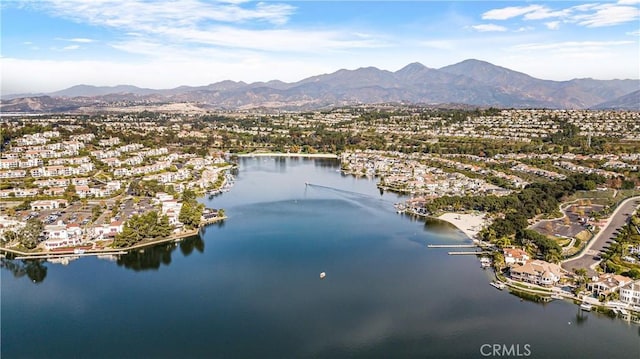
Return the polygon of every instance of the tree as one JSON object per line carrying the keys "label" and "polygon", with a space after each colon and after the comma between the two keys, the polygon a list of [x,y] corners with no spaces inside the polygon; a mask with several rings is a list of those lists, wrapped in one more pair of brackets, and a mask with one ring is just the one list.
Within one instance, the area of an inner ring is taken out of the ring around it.
{"label": "tree", "polygon": [[185,189],[182,194],[182,198],[183,202],[195,202],[196,200],[196,195],[194,191],[190,189]]}
{"label": "tree", "polygon": [[14,241],[18,238],[18,234],[15,231],[11,230],[5,230],[4,233],[2,237],[2,241],[7,242],[5,243],[10,243]]}
{"label": "tree", "polygon": [[70,183],[65,190],[63,197],[70,203],[74,201],[75,200],[79,199],[79,198],[76,193],[76,186]]}
{"label": "tree", "polygon": [[509,246],[511,245],[511,241],[509,237],[505,236],[502,237],[495,241],[496,246],[500,248],[504,248]]}
{"label": "tree", "polygon": [[588,191],[595,190],[597,186],[595,182],[596,181],[590,180],[586,180],[584,183],[584,189]]}
{"label": "tree", "polygon": [[201,219],[204,209],[204,205],[193,201],[191,202],[183,202],[179,215],[178,219],[189,229],[193,228],[197,228],[200,224]]}
{"label": "tree", "polygon": [[[112,208],[111,217],[115,217],[118,213],[121,204],[121,200],[120,199],[116,199]],[[133,185],[133,182],[132,183]]]}
{"label": "tree", "polygon": [[25,226],[19,231],[18,235],[20,242],[25,248],[29,249],[33,249],[37,246],[38,242],[38,238],[44,228],[43,222],[36,218],[32,218],[27,221]]}
{"label": "tree", "polygon": [[158,216],[158,212],[153,211],[140,215],[134,215],[124,224],[122,232],[117,235],[113,242],[113,246],[118,248],[129,247],[145,239],[153,239],[166,237],[170,235],[173,228],[169,223],[168,217],[166,215]]}
{"label": "tree", "polygon": [[22,210],[29,210],[31,207],[31,201],[29,200],[25,200],[19,205],[14,207],[14,209],[19,211]]}
{"label": "tree", "polygon": [[92,209],[92,216],[91,220],[95,222],[100,216],[102,213],[102,207],[98,206],[94,206]]}
{"label": "tree", "polygon": [[505,266],[504,256],[501,252],[497,251],[496,250],[493,254],[493,264],[495,268],[497,273],[501,272],[502,270]]}
{"label": "tree", "polygon": [[169,219],[167,215],[163,215],[158,219],[157,226],[156,235],[159,237],[166,237],[170,235],[172,230],[173,230],[173,226],[169,223]]}
{"label": "tree", "polygon": [[627,272],[626,275],[631,278],[634,279],[640,279],[640,270],[636,268],[633,268]]}

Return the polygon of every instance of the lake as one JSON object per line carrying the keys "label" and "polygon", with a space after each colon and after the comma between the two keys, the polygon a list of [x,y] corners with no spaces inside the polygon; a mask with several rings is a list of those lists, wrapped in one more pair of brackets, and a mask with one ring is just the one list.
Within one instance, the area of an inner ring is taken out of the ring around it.
{"label": "lake", "polygon": [[[429,249],[426,244],[463,244],[471,242],[460,232],[446,223],[420,221],[396,213],[393,204],[403,199],[394,194],[379,192],[373,179],[358,179],[340,174],[337,160],[265,157],[240,159],[236,183],[230,192],[202,201],[212,208],[225,208],[228,220],[205,228],[199,236],[121,256],[115,261],[84,257],[65,266],[51,263],[27,264],[20,261],[4,261],[1,280],[1,358],[262,358],[341,357],[432,358],[485,357],[490,344],[519,350],[520,355],[538,358],[640,358],[640,327],[594,313],[581,313],[575,304],[556,300],[545,305],[529,302],[490,286],[491,272],[483,269],[475,256],[447,256],[447,249]],[[319,279],[320,272],[326,272],[326,279]]]}

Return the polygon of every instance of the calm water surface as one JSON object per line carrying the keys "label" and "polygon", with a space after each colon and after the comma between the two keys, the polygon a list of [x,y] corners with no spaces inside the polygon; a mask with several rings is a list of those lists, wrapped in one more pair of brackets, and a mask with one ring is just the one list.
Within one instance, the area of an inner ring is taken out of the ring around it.
{"label": "calm water surface", "polygon": [[[574,304],[558,301],[543,305],[525,301],[489,286],[490,272],[482,270],[476,257],[447,255],[447,250],[427,249],[428,243],[468,243],[463,234],[444,224],[426,224],[395,213],[392,204],[401,200],[395,194],[380,194],[373,181],[340,175],[336,161],[274,158],[241,158],[238,177],[233,191],[205,202],[211,207],[224,208],[229,218],[224,224],[210,226],[198,237],[124,256],[116,262],[87,257],[64,266],[50,263],[38,265],[4,261],[1,282],[1,358],[204,358],[401,357],[438,358],[481,357],[482,344],[521,345],[529,345],[532,358],[640,358],[640,332],[639,327],[593,313],[581,314]],[[328,273],[325,280],[318,279],[321,271]]]}

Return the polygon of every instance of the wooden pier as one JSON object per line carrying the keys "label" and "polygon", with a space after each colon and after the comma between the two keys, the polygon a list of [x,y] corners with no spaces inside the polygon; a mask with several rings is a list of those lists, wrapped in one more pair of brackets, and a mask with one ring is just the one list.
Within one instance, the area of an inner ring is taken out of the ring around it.
{"label": "wooden pier", "polygon": [[487,251],[454,251],[452,252],[448,252],[449,255],[484,255],[491,254],[491,252]]}
{"label": "wooden pier", "polygon": [[429,243],[428,248],[472,248],[477,247],[476,245],[472,244],[459,244],[455,245],[435,244],[430,244]]}

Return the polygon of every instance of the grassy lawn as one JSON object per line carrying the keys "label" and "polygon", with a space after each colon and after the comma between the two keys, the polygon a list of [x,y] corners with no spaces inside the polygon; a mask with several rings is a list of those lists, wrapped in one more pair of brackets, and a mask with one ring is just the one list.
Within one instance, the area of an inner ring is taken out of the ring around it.
{"label": "grassy lawn", "polygon": [[549,289],[544,288],[532,285],[516,282],[511,282],[510,284],[515,287],[520,288],[527,290],[534,290],[546,292],[550,294],[553,292]]}
{"label": "grassy lawn", "polygon": [[571,239],[567,238],[564,238],[552,237],[558,244],[560,247],[564,247],[568,246],[571,242]]}
{"label": "grassy lawn", "polygon": [[584,243],[591,239],[592,237],[592,236],[591,232],[587,230],[583,230],[576,235],[575,238],[579,239],[580,241]]}
{"label": "grassy lawn", "polygon": [[608,189],[604,191],[577,191],[576,193],[569,197],[568,201],[579,199],[613,199],[614,190]]}
{"label": "grassy lawn", "polygon": [[615,200],[618,201],[622,200],[629,197],[640,196],[640,190],[619,190],[616,195]]}

